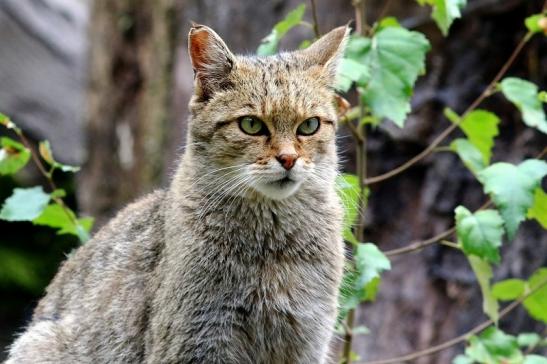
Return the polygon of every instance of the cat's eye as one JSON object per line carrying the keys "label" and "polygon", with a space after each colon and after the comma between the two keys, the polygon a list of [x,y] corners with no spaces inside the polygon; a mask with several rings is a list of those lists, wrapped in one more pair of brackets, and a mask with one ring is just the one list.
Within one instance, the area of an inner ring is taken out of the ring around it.
{"label": "cat's eye", "polygon": [[267,135],[267,128],[263,122],[259,119],[253,116],[244,116],[239,119],[239,126],[242,131],[247,134],[252,135]]}
{"label": "cat's eye", "polygon": [[320,123],[319,119],[317,117],[313,117],[307,119],[300,124],[297,129],[297,134],[300,135],[306,136],[314,134],[319,129]]}

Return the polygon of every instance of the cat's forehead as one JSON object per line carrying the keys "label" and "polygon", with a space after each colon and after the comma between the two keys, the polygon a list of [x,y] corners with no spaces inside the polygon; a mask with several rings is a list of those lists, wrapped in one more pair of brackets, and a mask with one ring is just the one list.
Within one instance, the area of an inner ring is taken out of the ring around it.
{"label": "cat's forehead", "polygon": [[332,91],[322,78],[321,67],[307,65],[304,60],[290,53],[283,53],[272,56],[264,57],[240,57],[234,68],[231,78],[233,82],[235,94],[241,97],[239,101],[254,109],[253,111],[262,116],[290,114],[297,118],[313,116],[318,113],[327,118],[332,118]]}

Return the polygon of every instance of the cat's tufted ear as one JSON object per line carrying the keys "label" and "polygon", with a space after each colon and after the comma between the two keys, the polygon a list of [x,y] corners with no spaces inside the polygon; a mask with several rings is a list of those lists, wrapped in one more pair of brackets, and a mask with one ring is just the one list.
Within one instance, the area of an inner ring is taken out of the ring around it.
{"label": "cat's tufted ear", "polygon": [[202,98],[208,99],[213,92],[222,88],[226,85],[227,78],[233,67],[235,58],[219,35],[215,33],[212,29],[206,26],[193,23],[189,33],[188,44],[189,54],[194,71],[196,83],[195,93]]}
{"label": "cat's tufted ear", "polygon": [[317,65],[322,66],[326,75],[331,83],[334,82],[338,65],[343,56],[349,38],[350,28],[347,26],[341,26],[324,35],[301,53],[303,57],[305,57],[306,61],[310,66]]}

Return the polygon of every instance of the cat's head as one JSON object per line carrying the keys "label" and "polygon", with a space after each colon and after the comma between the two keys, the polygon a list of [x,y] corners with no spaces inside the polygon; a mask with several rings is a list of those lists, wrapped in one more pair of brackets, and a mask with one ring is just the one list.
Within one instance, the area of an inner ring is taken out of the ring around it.
{"label": "cat's head", "polygon": [[233,194],[252,190],[272,199],[285,199],[303,187],[319,190],[332,185],[336,173],[337,163],[335,144],[335,132],[337,120],[334,86],[337,65],[343,54],[349,31],[347,27],[336,28],[316,41],[307,49],[264,57],[237,56],[231,53],[221,38],[209,27],[194,24],[189,34],[189,52],[195,75],[194,94],[190,103],[191,119],[189,129],[189,150],[200,164],[199,168],[210,175],[209,179]]}

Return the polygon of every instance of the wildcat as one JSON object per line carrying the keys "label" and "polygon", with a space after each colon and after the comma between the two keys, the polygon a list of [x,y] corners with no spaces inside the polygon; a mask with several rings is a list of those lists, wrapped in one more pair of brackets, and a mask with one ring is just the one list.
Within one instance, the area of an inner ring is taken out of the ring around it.
{"label": "wildcat", "polygon": [[170,187],[153,193],[128,206],[64,263],[35,310],[31,323],[10,348],[8,363],[326,363],[336,314],[337,296],[343,268],[343,245],[341,237],[342,210],[335,191],[337,164],[335,145],[336,112],[333,87],[337,65],[343,53],[348,35],[347,27],[336,28],[306,49],[267,57],[234,56],[216,33],[208,27],[194,24],[189,32],[189,52],[195,74],[195,89],[191,102],[187,147]]}

